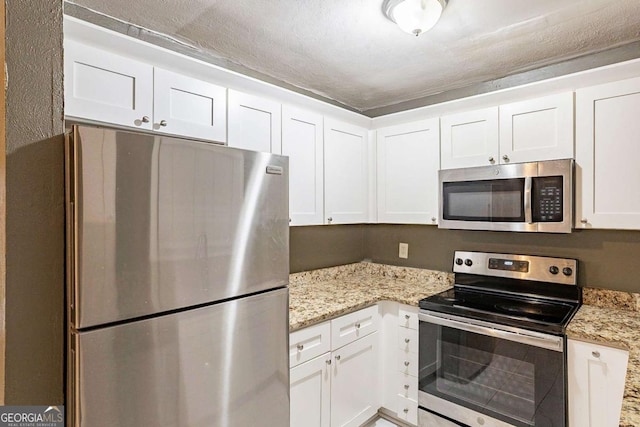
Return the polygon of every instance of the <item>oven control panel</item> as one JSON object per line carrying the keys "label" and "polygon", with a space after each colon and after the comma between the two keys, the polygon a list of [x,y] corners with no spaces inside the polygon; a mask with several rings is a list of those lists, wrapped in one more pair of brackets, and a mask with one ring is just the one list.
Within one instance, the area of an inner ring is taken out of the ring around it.
{"label": "oven control panel", "polygon": [[453,272],[488,276],[512,278],[572,285],[577,285],[577,263],[576,259],[570,259],[523,255],[460,251],[456,251],[454,255]]}

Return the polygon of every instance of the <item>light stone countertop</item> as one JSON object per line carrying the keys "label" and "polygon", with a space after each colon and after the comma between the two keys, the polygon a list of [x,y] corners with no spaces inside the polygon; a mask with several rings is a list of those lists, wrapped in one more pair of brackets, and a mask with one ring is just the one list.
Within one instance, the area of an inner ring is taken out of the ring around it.
{"label": "light stone countertop", "polygon": [[390,266],[365,262],[348,265],[291,274],[289,289],[290,301],[289,306],[290,332],[366,307],[385,300],[416,306],[421,299],[453,287],[453,274],[414,268]]}
{"label": "light stone countertop", "polygon": [[638,294],[585,288],[583,292],[583,305],[570,323],[567,329],[568,338],[593,342],[604,345],[625,349],[629,351],[629,355],[620,422],[619,426],[630,427],[640,426],[640,313],[637,309]]}
{"label": "light stone countertop", "polygon": [[[387,300],[417,306],[420,299],[440,292],[453,286],[453,274],[444,272],[363,262],[348,265],[290,274],[290,332]],[[585,288],[583,292],[583,305],[567,328],[568,338],[588,341],[629,350],[629,358],[620,423],[621,427],[640,427],[640,294]]]}

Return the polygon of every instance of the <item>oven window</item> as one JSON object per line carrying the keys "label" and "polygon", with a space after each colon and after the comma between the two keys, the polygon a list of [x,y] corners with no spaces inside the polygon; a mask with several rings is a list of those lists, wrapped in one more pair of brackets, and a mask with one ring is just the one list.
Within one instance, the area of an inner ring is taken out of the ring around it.
{"label": "oven window", "polygon": [[460,182],[443,182],[443,219],[450,220],[496,222],[524,222],[524,178]]}
{"label": "oven window", "polygon": [[563,353],[506,340],[424,322],[420,322],[420,390],[517,426],[531,426],[535,425],[562,426],[565,420],[564,401],[564,357]]}

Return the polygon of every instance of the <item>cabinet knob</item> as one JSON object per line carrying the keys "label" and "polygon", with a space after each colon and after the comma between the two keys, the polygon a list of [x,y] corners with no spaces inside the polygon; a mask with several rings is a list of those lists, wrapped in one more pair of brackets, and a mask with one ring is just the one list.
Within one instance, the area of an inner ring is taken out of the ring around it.
{"label": "cabinet knob", "polygon": [[150,118],[147,116],[143,116],[141,120],[144,123],[148,123],[150,122]]}
{"label": "cabinet knob", "polygon": [[490,163],[494,163],[495,161],[494,157],[492,156],[491,155],[488,159],[488,160]]}
{"label": "cabinet knob", "polygon": [[335,357],[336,361],[338,361],[342,358],[341,357],[340,355],[336,355]]}
{"label": "cabinet knob", "polygon": [[328,223],[330,223],[334,220],[333,219],[332,217],[328,217],[327,220]]}
{"label": "cabinet knob", "polygon": [[436,221],[436,217],[432,217],[431,220],[431,221],[435,223]]}
{"label": "cabinet knob", "polygon": [[159,123],[160,126],[165,127],[166,127],[168,123],[167,122],[166,120],[161,120]]}
{"label": "cabinet knob", "polygon": [[583,218],[579,221],[583,224],[587,224],[588,223],[588,219],[587,218]]}
{"label": "cabinet knob", "polygon": [[404,339],[405,343],[409,343],[410,341],[410,339],[408,338],[406,338]]}
{"label": "cabinet knob", "polygon": [[503,155],[502,157],[503,161],[508,162],[509,162],[509,157],[507,155]]}
{"label": "cabinet knob", "polygon": [[331,359],[327,359],[326,362],[327,365],[331,365],[332,363]]}
{"label": "cabinet knob", "polygon": [[404,364],[404,366],[408,367],[410,364],[410,362],[409,361],[405,361]]}
{"label": "cabinet knob", "polygon": [[356,325],[354,325],[356,329],[358,329],[362,326],[361,325],[358,321],[357,323],[354,324]]}
{"label": "cabinet knob", "polygon": [[403,411],[404,413],[408,413],[409,409],[408,408],[404,408]]}
{"label": "cabinet knob", "polygon": [[409,314],[405,314],[405,319],[408,320],[410,319],[410,315]]}
{"label": "cabinet knob", "polygon": [[596,358],[600,358],[600,352],[598,351],[592,351],[592,356]]}
{"label": "cabinet knob", "polygon": [[407,390],[411,387],[407,384],[405,384],[404,387],[405,390]]}
{"label": "cabinet knob", "polygon": [[297,350],[300,351],[302,351],[304,349],[304,345],[302,344],[298,344],[297,346]]}

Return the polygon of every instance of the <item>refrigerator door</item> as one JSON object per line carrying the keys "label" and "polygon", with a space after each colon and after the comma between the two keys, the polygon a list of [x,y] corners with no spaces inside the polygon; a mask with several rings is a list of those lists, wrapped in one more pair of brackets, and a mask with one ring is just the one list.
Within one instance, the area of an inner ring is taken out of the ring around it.
{"label": "refrigerator door", "polygon": [[80,329],[277,288],[288,284],[288,157],[254,152],[187,140],[77,125],[67,143],[68,235],[70,278],[70,321],[75,329]]}
{"label": "refrigerator door", "polygon": [[288,342],[288,290],[285,288],[227,302],[107,328],[72,334],[72,371],[76,378],[67,403],[76,407],[69,411],[74,417],[69,424],[74,426],[189,427],[289,426],[289,379],[287,346]]}

